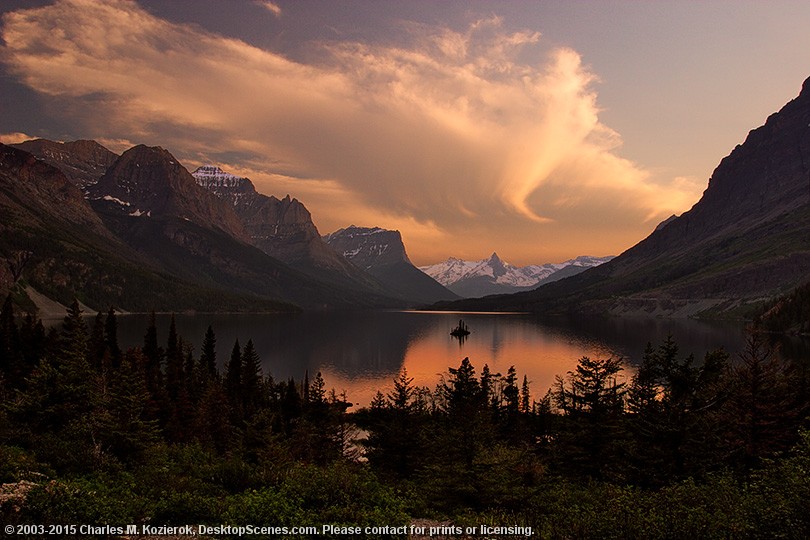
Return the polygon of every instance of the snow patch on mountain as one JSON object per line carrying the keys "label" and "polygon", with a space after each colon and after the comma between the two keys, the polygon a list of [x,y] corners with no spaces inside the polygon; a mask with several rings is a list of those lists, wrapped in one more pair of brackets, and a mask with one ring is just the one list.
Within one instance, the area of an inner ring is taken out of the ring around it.
{"label": "snow patch on mountain", "polygon": [[102,200],[114,202],[120,205],[125,206],[131,206],[131,204],[130,203],[117,198],[110,195],[106,195],[100,198],[102,199]]}
{"label": "snow patch on mountain", "polygon": [[251,181],[247,178],[238,176],[224,171],[219,167],[212,165],[205,165],[198,168],[191,173],[198,185],[211,191],[222,198],[230,201],[235,206],[239,206],[244,200],[249,201],[251,197],[256,194],[255,189]]}

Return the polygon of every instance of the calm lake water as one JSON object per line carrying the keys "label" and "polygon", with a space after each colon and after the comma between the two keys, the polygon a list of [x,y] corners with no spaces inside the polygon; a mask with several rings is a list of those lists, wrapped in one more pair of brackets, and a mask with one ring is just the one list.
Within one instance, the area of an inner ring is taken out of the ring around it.
{"label": "calm lake water", "polygon": [[[658,344],[671,333],[684,353],[694,353],[700,360],[706,351],[721,347],[735,355],[742,348],[745,337],[743,324],[663,319],[575,319],[543,321],[526,314],[377,311],[373,312],[336,312],[287,315],[175,315],[179,334],[192,343],[198,353],[208,324],[212,325],[217,337],[217,356],[220,367],[224,365],[237,338],[242,346],[251,338],[263,362],[263,370],[278,379],[302,378],[307,371],[311,378],[320,370],[328,388],[347,392],[349,401],[365,407],[377,391],[387,392],[403,366],[417,384],[433,388],[449,367],[458,367],[463,357],[469,357],[478,374],[485,363],[494,372],[504,373],[513,364],[520,378],[527,374],[534,398],[541,398],[553,383],[556,375],[563,375],[574,368],[579,357],[622,357],[630,368],[639,361],[647,342]],[[141,345],[149,317],[145,315],[119,316],[119,341],[123,347]],[[448,334],[462,316],[472,333],[463,343]],[[158,338],[165,343],[170,320],[170,315],[157,315]]]}

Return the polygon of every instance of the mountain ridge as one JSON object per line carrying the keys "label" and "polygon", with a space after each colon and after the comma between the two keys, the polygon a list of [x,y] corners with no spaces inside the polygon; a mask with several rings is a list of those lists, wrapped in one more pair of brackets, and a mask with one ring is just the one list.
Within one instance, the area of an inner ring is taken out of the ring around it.
{"label": "mountain ridge", "polygon": [[250,179],[228,173],[216,166],[206,164],[191,173],[198,184],[231,205],[246,231],[249,242],[271,256],[300,271],[326,282],[356,290],[361,293],[384,296],[392,294],[376,278],[351,263],[326,244],[317,229],[307,208],[299,201],[288,194],[282,199],[259,193]]}
{"label": "mountain ridge", "polygon": [[548,263],[518,267],[503,261],[494,251],[489,258],[478,261],[466,261],[451,257],[446,262],[419,267],[420,269],[460,296],[469,298],[523,291],[535,288],[541,284],[572,275],[611,260],[612,256],[602,257],[582,256],[559,263]]}

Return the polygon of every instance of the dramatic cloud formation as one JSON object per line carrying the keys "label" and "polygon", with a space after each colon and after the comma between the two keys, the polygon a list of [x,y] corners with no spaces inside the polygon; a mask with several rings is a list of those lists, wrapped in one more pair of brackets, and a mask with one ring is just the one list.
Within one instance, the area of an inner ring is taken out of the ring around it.
{"label": "dramatic cloud formation", "polygon": [[[353,223],[401,229],[416,262],[433,262],[446,256],[481,257],[494,249],[517,262],[544,262],[584,253],[599,255],[619,252],[645,235],[659,220],[684,210],[699,197],[699,185],[684,179],[664,185],[653,183],[648,172],[615,153],[621,142],[618,134],[599,122],[593,76],[573,49],[557,49],[541,62],[520,61],[542,38],[537,32],[505,33],[497,16],[479,21],[462,31],[412,25],[412,44],[397,46],[373,46],[359,43],[325,44],[319,62],[306,65],[236,40],[157,18],[130,1],[63,0],[51,6],[6,14],[3,23],[3,62],[24,84],[53,98],[60,111],[73,115],[83,136],[115,141],[134,141],[165,146],[190,166],[211,160],[254,179],[262,191],[283,196],[287,191],[307,204],[323,232]],[[259,2],[278,16],[281,10],[270,2]]]}

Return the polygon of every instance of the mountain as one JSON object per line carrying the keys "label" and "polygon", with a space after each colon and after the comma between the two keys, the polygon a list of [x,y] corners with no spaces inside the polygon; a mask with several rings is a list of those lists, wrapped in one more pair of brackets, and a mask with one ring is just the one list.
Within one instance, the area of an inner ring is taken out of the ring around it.
{"label": "mountain", "polygon": [[110,306],[131,311],[192,309],[205,310],[215,306],[220,309],[233,310],[247,309],[273,311],[296,309],[290,305],[277,302],[272,299],[225,290],[221,287],[189,282],[167,272],[151,259],[138,253],[109,230],[84,197],[80,189],[69,180],[62,171],[27,152],[0,144],[0,274],[0,293],[13,292],[16,302],[29,310],[36,308],[32,299],[41,295],[68,306],[75,297],[94,309],[105,310]]}
{"label": "mountain", "polygon": [[250,179],[232,175],[215,166],[207,165],[195,170],[192,174],[198,184],[224,201],[234,210],[246,232],[249,242],[271,256],[298,270],[325,282],[344,288],[353,289],[365,294],[396,296],[395,292],[389,290],[371,275],[352,264],[324,242],[313,221],[310,213],[302,203],[288,195],[282,199],[258,193]]}
{"label": "mountain", "polygon": [[190,174],[169,152],[162,148],[139,145],[128,150],[117,159],[97,183],[89,187],[88,196],[96,208],[104,208],[105,212],[134,217],[156,218],[177,217],[204,227],[219,230],[237,239],[247,241],[248,236],[238,217],[230,206],[199,186]]}
{"label": "mountain", "polygon": [[251,237],[231,204],[197,183],[196,179],[164,148],[139,145],[123,153],[100,180],[89,188],[88,196],[93,208],[111,231],[139,254],[167,273],[189,282],[238,294],[289,302],[308,308],[334,307],[391,306],[395,302],[381,294],[337,287],[291,268],[251,244]]}
{"label": "mountain", "polygon": [[82,189],[97,182],[104,174],[109,166],[114,163],[119,156],[93,140],[80,140],[68,142],[56,142],[45,139],[35,139],[16,144],[9,145],[30,153],[49,164],[59,169],[74,184]]}
{"label": "mountain", "polygon": [[810,274],[810,82],[808,78],[797,97],[767,119],[764,125],[750,132],[743,144],[737,146],[716,168],[702,197],[689,211],[660,225],[645,239],[610,262],[567,279],[552,283],[530,292],[452,305],[452,309],[491,309],[545,311],[582,311],[679,316],[745,315],[762,302],[793,290],[807,281]]}
{"label": "mountain", "polygon": [[354,264],[374,276],[388,288],[401,297],[420,303],[431,303],[442,300],[457,299],[457,295],[447,289],[413,265],[407,256],[400,232],[376,228],[362,228],[353,225],[324,236],[324,241],[332,248]]}
{"label": "mountain", "polygon": [[467,261],[451,258],[442,263],[420,267],[422,271],[429,275],[458,295],[467,298],[472,298],[495,294],[506,294],[534,288],[541,284],[550,282],[579,273],[589,268],[610,261],[612,257],[597,257],[581,256],[562,263],[551,263],[521,267],[517,267],[505,262],[494,252],[490,258],[477,261]]}

